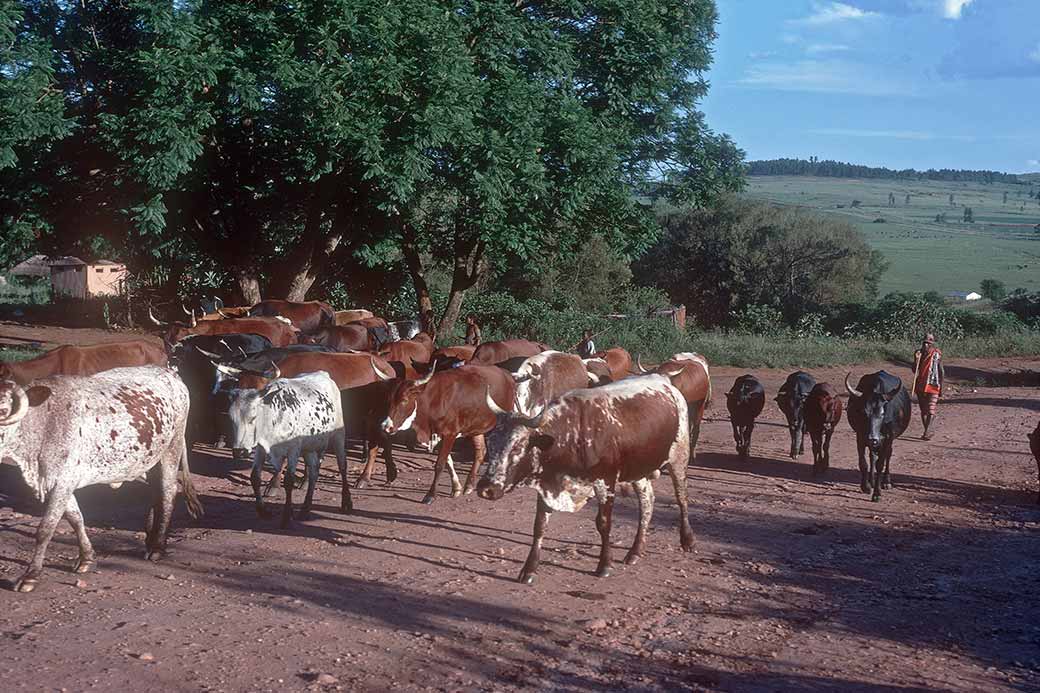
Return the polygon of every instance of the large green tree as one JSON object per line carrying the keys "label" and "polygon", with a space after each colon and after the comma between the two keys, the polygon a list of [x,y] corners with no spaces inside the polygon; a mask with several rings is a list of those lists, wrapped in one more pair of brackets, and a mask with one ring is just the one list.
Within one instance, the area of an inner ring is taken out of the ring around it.
{"label": "large green tree", "polygon": [[576,249],[592,235],[603,236],[615,251],[631,257],[653,244],[657,228],[645,204],[652,195],[695,206],[740,183],[742,155],[728,138],[711,132],[695,105],[708,87],[701,76],[710,62],[716,15],[712,0],[393,0],[304,0],[297,2],[202,0],[98,0],[88,3],[26,0],[24,27],[52,47],[54,89],[64,104],[63,116],[76,126],[28,178],[37,193],[27,203],[0,192],[1,202],[34,213],[52,230],[41,245],[98,248],[97,237],[138,268],[161,266],[172,290],[206,270],[234,279],[244,301],[256,301],[264,294],[300,299],[344,253],[384,267],[389,279],[410,276],[421,313],[433,313],[426,279],[432,265],[450,267],[452,281],[439,329],[449,333],[468,290],[492,268]]}

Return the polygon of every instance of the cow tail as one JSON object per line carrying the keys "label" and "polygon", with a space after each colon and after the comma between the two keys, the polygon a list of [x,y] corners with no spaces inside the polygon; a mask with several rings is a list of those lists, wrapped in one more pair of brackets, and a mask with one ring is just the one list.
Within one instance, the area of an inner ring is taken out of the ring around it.
{"label": "cow tail", "polygon": [[180,480],[189,514],[193,519],[197,519],[203,516],[204,510],[199,497],[193,484],[188,463],[188,452],[186,446],[182,453],[180,464]]}

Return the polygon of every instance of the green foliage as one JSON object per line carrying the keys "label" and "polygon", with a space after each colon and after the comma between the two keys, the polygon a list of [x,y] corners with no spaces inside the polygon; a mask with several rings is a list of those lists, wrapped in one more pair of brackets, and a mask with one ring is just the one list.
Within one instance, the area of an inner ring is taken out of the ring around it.
{"label": "green foliage", "polygon": [[1040,328],[1040,292],[1030,293],[1022,290],[1018,290],[1010,295],[1001,306],[1007,311],[1015,315],[1019,320],[1035,329]]}
{"label": "green foliage", "polygon": [[51,288],[49,279],[45,278],[35,279],[0,275],[0,300],[0,304],[10,304],[37,305],[49,303],[51,299]]}
{"label": "green foliage", "polygon": [[980,287],[980,292],[983,297],[995,302],[999,302],[1005,299],[1007,295],[1006,285],[1002,281],[994,279],[986,279],[981,282]]}
{"label": "green foliage", "polygon": [[748,305],[738,311],[734,311],[730,322],[732,330],[737,333],[746,334],[772,334],[784,329],[784,315],[777,309],[768,305]]}
{"label": "green foliage", "polygon": [[782,313],[789,324],[805,313],[832,304],[870,299],[885,265],[883,259],[868,248],[860,233],[846,223],[825,218],[797,209],[776,207],[763,203],[728,198],[709,209],[671,215],[664,219],[664,236],[657,246],[634,266],[638,282],[665,290],[675,303],[684,303],[700,325],[724,325],[748,306],[769,306]]}

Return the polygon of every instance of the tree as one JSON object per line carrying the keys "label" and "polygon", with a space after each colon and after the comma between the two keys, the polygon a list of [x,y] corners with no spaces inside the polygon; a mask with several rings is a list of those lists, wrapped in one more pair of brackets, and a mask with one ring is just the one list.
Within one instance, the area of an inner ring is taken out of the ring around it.
{"label": "tree", "polygon": [[664,235],[659,243],[633,266],[637,281],[666,291],[674,303],[683,303],[700,324],[715,325],[725,323],[732,313],[752,305],[777,307],[793,323],[806,312],[821,306],[860,301],[876,295],[878,282],[886,266],[883,256],[870,248],[852,224],[792,208],[776,208],[766,203],[728,199],[710,209],[671,215],[664,220]]}
{"label": "tree", "polygon": [[908,192],[905,197],[905,205],[908,206],[910,205],[911,197],[911,196]]}
{"label": "tree", "polygon": [[954,194],[950,192],[949,197],[949,204],[950,206],[954,206],[955,202],[954,201]]}
{"label": "tree", "polygon": [[980,292],[982,296],[996,303],[1002,301],[1007,295],[1006,285],[1002,281],[993,279],[986,279],[981,282],[980,287]]}
{"label": "tree", "polygon": [[963,211],[963,221],[966,223],[974,223],[974,219],[973,210],[971,207],[965,207]]}
{"label": "tree", "polygon": [[1006,205],[1008,200],[1008,192],[1004,190],[1003,195],[1003,200],[1002,204]]}

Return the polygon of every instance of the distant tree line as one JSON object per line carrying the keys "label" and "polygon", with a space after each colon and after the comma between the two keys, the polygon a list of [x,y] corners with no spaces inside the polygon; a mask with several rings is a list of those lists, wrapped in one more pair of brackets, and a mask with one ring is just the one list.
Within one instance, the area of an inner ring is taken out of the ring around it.
{"label": "distant tree line", "polygon": [[821,161],[812,156],[810,160],[787,158],[751,161],[747,163],[747,174],[754,176],[800,175],[826,177],[888,179],[930,180],[940,181],[1021,184],[1029,183],[1017,175],[987,170],[930,169],[925,171],[910,169],[897,170],[881,167],[871,167],[830,160]]}

